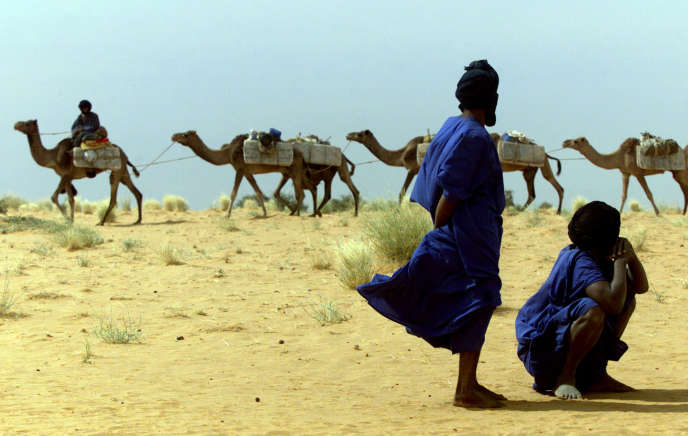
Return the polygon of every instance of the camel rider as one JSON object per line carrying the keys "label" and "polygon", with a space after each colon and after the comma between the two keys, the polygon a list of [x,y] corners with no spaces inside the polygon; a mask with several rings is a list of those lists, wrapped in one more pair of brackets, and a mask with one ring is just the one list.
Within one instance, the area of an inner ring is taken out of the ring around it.
{"label": "camel rider", "polygon": [[81,146],[80,145],[86,135],[94,133],[100,126],[98,115],[91,111],[93,105],[87,100],[82,100],[78,106],[81,112],[81,113],[74,122],[71,129],[72,133],[72,143],[73,147]]}
{"label": "camel rider", "polygon": [[100,126],[99,119],[96,113],[91,111],[92,105],[88,100],[81,100],[78,106],[81,113],[74,122],[71,129],[72,136],[71,141],[66,141],[59,143],[62,145],[58,150],[57,162],[64,166],[69,166],[71,162],[70,150],[75,147],[79,147],[86,136],[95,132]]}

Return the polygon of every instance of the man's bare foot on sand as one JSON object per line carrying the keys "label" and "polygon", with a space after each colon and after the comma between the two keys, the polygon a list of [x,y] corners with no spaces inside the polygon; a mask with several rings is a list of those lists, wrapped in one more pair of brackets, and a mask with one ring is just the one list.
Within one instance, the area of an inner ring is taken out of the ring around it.
{"label": "man's bare foot on sand", "polygon": [[610,376],[606,373],[586,391],[591,392],[630,392],[635,391],[635,389],[623,383],[616,380]]}
{"label": "man's bare foot on sand", "polygon": [[478,384],[477,384],[476,388],[480,393],[485,395],[489,397],[490,398],[501,401],[506,401],[507,399],[506,397],[502,395],[490,390],[482,385]]}
{"label": "man's bare foot on sand", "polygon": [[457,393],[455,396],[453,405],[458,407],[473,408],[496,408],[503,407],[503,404],[497,400],[475,389],[470,391],[462,393]]}

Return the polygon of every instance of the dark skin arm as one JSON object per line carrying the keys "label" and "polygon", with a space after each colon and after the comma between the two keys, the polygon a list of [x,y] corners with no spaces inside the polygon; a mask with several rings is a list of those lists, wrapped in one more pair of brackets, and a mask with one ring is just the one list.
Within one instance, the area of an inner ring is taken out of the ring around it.
{"label": "dark skin arm", "polygon": [[593,283],[586,288],[586,294],[591,298],[598,302],[603,310],[607,313],[614,315],[618,314],[622,311],[627,296],[627,292],[631,292],[639,294],[647,292],[649,286],[643,266],[637,257],[629,241],[624,238],[619,238],[612,252],[612,257],[614,260],[614,267],[613,278],[611,282],[601,281]]}
{"label": "dark skin arm", "polygon": [[434,224],[435,229],[447,224],[457,204],[458,203],[447,199],[443,193],[438,203],[437,207],[435,211]]}

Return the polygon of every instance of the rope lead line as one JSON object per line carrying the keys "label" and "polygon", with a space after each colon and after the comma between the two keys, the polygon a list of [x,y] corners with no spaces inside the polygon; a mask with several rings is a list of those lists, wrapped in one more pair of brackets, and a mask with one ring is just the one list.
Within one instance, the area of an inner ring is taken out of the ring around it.
{"label": "rope lead line", "polygon": [[174,140],[170,145],[161,152],[154,160],[147,164],[142,167],[140,171],[142,172],[143,171],[149,167],[154,164],[174,145]]}
{"label": "rope lead line", "polygon": [[71,132],[67,131],[63,131],[65,132],[54,132],[40,133],[41,136],[48,135],[58,135],[67,134],[71,134]]}

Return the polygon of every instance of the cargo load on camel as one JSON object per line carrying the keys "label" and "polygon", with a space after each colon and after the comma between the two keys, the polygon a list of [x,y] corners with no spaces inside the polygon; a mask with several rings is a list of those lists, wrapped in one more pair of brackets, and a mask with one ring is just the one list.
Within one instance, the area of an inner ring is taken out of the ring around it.
{"label": "cargo load on camel", "polygon": [[526,137],[523,133],[515,131],[509,131],[501,137],[498,146],[498,152],[499,158],[502,163],[506,163],[538,167],[544,167],[546,156],[544,147],[538,145],[532,140]]}
{"label": "cargo load on camel", "polygon": [[303,156],[306,164],[340,166],[342,159],[341,148],[330,145],[329,142],[320,140],[317,136],[313,135],[291,139],[283,142],[281,138],[281,132],[275,129],[270,129],[270,132],[257,132],[251,131],[249,138],[244,141],[243,149],[244,159],[247,164],[255,164],[285,166],[290,166],[293,162],[293,153],[296,148]]}
{"label": "cargo load on camel", "polygon": [[428,148],[430,144],[434,138],[434,134],[430,134],[429,129],[423,137],[423,142],[417,145],[416,153],[416,157],[418,165],[421,165],[427,152]]}
{"label": "cargo load on camel", "polygon": [[101,125],[94,133],[84,136],[80,146],[72,150],[74,166],[79,167],[112,170],[119,170],[121,167],[120,149],[109,141],[106,129]]}
{"label": "cargo load on camel", "polygon": [[686,158],[684,152],[674,139],[663,139],[646,132],[641,133],[640,144],[636,149],[636,161],[638,166],[643,169],[652,170],[682,170],[686,169]]}

